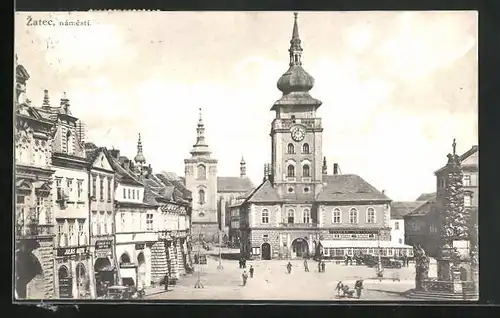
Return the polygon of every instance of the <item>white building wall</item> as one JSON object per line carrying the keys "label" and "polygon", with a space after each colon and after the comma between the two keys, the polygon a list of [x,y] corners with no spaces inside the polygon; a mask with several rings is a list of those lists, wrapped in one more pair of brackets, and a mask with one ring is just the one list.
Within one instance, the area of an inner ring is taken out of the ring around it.
{"label": "white building wall", "polygon": [[404,219],[392,219],[390,220],[391,234],[391,242],[399,244],[404,244],[405,240],[405,234]]}

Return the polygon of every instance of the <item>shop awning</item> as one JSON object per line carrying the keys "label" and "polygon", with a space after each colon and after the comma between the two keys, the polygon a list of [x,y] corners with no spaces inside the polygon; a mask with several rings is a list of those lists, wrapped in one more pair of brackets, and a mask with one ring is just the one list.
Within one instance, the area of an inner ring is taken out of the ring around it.
{"label": "shop awning", "polygon": [[409,249],[414,247],[407,245],[390,241],[386,241],[368,240],[323,240],[319,243],[325,248],[379,248],[377,247],[384,248],[402,248]]}

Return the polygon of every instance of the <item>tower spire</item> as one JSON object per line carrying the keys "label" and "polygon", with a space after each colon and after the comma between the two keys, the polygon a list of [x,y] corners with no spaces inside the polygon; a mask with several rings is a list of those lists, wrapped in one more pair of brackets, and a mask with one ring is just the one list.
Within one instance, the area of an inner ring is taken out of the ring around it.
{"label": "tower spire", "polygon": [[240,177],[242,178],[246,176],[246,163],[243,156],[241,157],[240,166]]}
{"label": "tower spire", "polygon": [[137,153],[134,159],[135,162],[141,165],[145,164],[146,162],[146,160],[143,154],[143,148],[141,139],[141,135],[139,132],[138,136],[137,149]]}
{"label": "tower spire", "polygon": [[196,143],[193,147],[191,153],[193,156],[196,155],[210,155],[211,151],[209,149],[205,139],[205,129],[202,116],[202,110],[203,109],[199,108],[199,118],[196,130],[197,132],[197,138]]}
{"label": "tower spire", "polygon": [[299,36],[298,19],[298,13],[294,11],[294,23],[293,28],[292,37],[290,41],[290,47],[289,51],[290,57],[290,66],[297,65],[302,65],[301,59],[301,55],[303,50],[301,46],[301,41]]}

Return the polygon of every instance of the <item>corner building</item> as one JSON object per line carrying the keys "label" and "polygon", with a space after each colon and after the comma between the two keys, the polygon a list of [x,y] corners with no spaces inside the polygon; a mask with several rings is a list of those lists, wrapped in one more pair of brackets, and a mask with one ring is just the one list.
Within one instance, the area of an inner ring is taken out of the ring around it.
{"label": "corner building", "polygon": [[310,257],[310,256],[341,257],[361,252],[375,252],[379,241],[390,242],[390,199],[357,175],[341,175],[337,164],[332,175],[327,174],[326,160],[322,155],[323,126],[317,112],[322,102],[312,97],[309,93],[314,84],[314,79],[302,67],[302,50],[296,13],[289,51],[289,70],[278,79],[277,87],[284,95],[270,108],[277,115],[271,124],[272,156],[270,165],[265,165],[264,181],[247,195],[241,204],[232,205],[232,209],[238,209],[240,214],[241,252],[247,257],[258,257],[262,259]]}

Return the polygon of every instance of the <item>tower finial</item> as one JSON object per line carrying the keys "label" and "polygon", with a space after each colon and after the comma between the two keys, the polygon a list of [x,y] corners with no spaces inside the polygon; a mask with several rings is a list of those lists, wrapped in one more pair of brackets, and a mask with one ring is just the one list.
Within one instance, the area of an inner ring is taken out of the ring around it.
{"label": "tower finial", "polygon": [[290,42],[291,45],[289,50],[290,56],[290,66],[297,65],[301,65],[301,54],[303,50],[301,46],[301,41],[299,36],[298,21],[298,13],[294,11],[294,23],[293,27],[292,38]]}
{"label": "tower finial", "polygon": [[246,163],[244,159],[243,155],[242,155],[240,163],[240,177],[242,178],[246,176]]}
{"label": "tower finial", "polygon": [[138,135],[137,150],[137,154],[134,159],[135,162],[141,164],[141,165],[147,162],[143,154],[143,149],[141,137],[141,136],[140,132]]}
{"label": "tower finial", "polygon": [[454,137],[452,146],[453,148],[453,154],[455,157],[456,153],[456,140]]}

